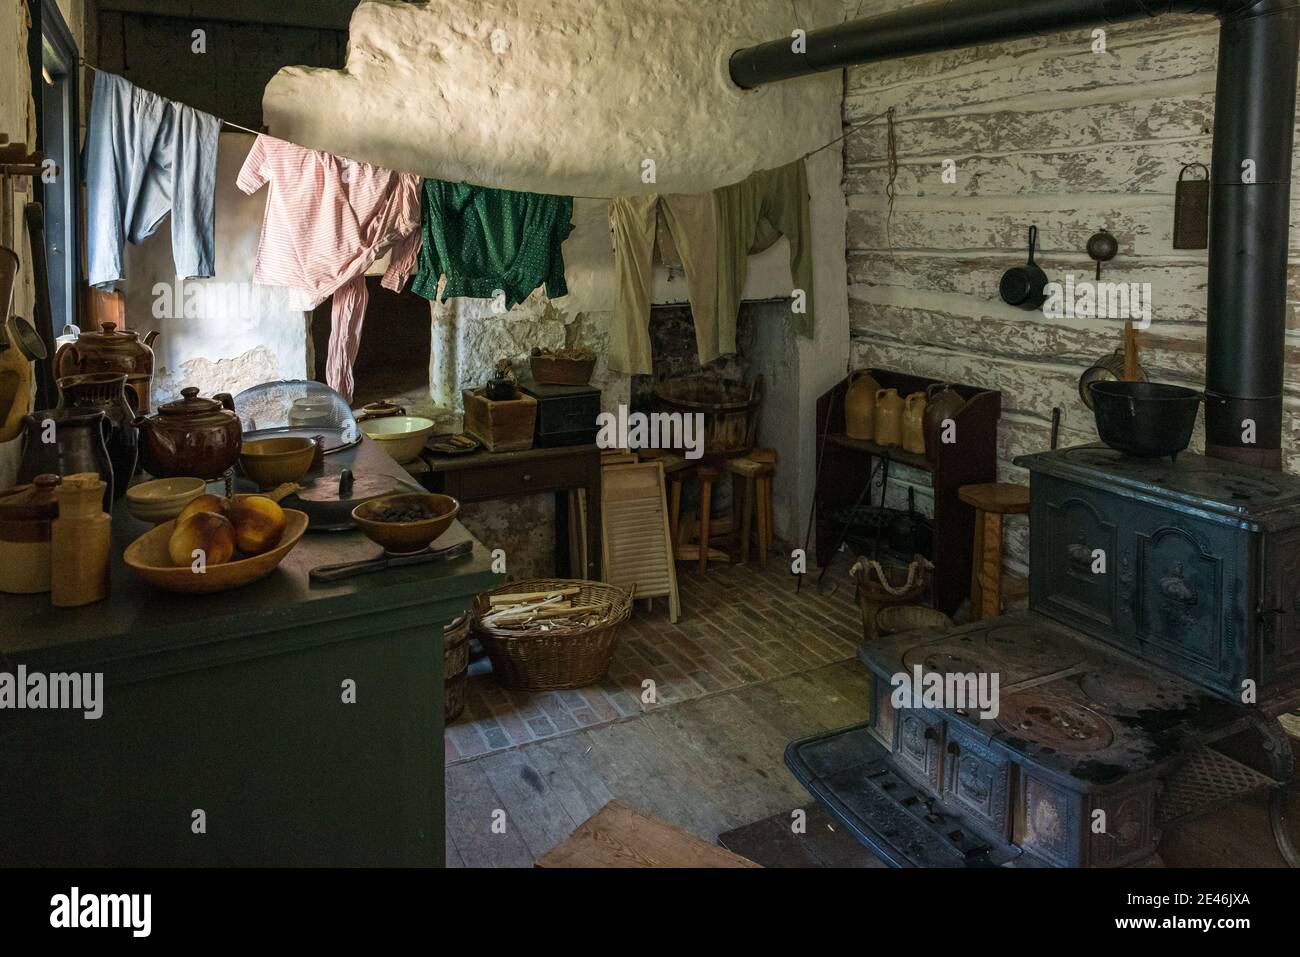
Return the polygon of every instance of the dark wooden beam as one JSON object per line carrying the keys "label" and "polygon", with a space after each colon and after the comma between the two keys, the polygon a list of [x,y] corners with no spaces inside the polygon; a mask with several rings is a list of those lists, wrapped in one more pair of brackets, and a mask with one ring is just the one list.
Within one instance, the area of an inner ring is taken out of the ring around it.
{"label": "dark wooden beam", "polygon": [[358,0],[277,0],[273,4],[261,0],[103,0],[99,7],[100,13],[117,12],[172,17],[346,30]]}

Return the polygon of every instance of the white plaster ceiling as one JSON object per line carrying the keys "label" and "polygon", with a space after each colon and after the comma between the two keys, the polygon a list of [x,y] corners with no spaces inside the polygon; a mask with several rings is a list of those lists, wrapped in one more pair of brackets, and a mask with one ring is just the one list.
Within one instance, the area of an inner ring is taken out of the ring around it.
{"label": "white plaster ceiling", "polygon": [[[701,192],[742,180],[753,171],[789,162],[826,142],[826,103],[839,100],[842,79],[839,71],[742,92],[727,78],[726,63],[734,49],[788,34],[797,26],[809,30],[843,16],[834,0],[496,0],[432,0],[424,4],[373,0],[359,4],[351,20],[346,69],[284,68],[269,82],[264,95],[264,114],[272,134],[300,144],[427,177],[529,191],[592,197],[649,193]],[[642,182],[645,160],[655,161],[655,182]]]}

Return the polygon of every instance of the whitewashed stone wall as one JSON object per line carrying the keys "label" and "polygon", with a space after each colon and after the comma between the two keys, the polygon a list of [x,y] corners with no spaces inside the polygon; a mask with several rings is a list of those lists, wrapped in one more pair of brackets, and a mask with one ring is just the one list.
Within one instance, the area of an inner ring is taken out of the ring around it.
{"label": "whitewashed stone wall", "polygon": [[[429,177],[531,191],[591,197],[705,191],[738,182],[754,171],[790,163],[806,151],[809,139],[819,133],[818,109],[826,92],[838,89],[836,76],[817,76],[747,92],[732,85],[725,68],[733,50],[839,14],[835,0],[601,0],[551,0],[546,4],[513,0],[434,0],[424,3],[365,0],[351,18],[346,68],[341,71],[293,67],[281,70],[268,85],[263,100],[265,120],[275,134],[301,144]],[[645,162],[654,162],[654,179],[646,178]]]}
{"label": "whitewashed stone wall", "polygon": [[[1027,475],[1009,464],[1015,455],[1048,448],[1052,407],[1064,409],[1063,446],[1096,440],[1092,417],[1076,393],[1078,376],[1095,360],[1122,344],[1122,321],[1054,320],[1007,306],[998,298],[998,279],[1007,267],[1025,262],[1026,228],[1035,222],[1040,230],[1040,262],[1053,279],[1093,277],[1085,242],[1103,226],[1118,238],[1121,252],[1102,277],[1119,282],[1150,282],[1154,293],[1154,323],[1143,337],[1143,360],[1151,379],[1203,388],[1207,253],[1172,249],[1173,192],[1181,164],[1210,161],[1218,22],[1204,17],[1168,17],[1108,29],[1105,54],[1094,52],[1092,33],[1085,31],[895,61],[848,70],[844,114],[847,125],[896,106],[899,169],[892,225],[888,216],[885,132],[874,128],[849,138],[845,146],[851,346],[855,364],[887,367],[1001,389],[1004,407],[998,452],[1003,480],[1026,481]],[[1300,364],[1296,348],[1300,327],[1293,312],[1288,337],[1286,456],[1289,470],[1300,468]],[[913,5],[906,0],[863,0],[862,16]],[[1300,235],[1293,230],[1292,298],[1300,301]],[[1020,562],[1026,554],[1027,530],[1020,524],[1012,537],[1012,556]],[[942,182],[942,163],[956,160],[957,183]],[[1202,425],[1193,447],[1203,447]]]}

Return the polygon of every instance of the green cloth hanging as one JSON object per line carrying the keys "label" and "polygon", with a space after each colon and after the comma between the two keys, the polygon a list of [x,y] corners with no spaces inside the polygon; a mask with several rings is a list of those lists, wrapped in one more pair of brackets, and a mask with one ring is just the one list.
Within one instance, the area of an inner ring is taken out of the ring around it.
{"label": "green cloth hanging", "polygon": [[506,309],[512,308],[545,282],[548,297],[557,298],[567,294],[561,246],[572,230],[573,198],[497,189],[426,179],[422,188],[422,221],[423,243],[411,288],[426,299],[437,300],[440,276],[447,275],[444,298],[462,297],[492,299],[504,292]]}
{"label": "green cloth hanging", "polygon": [[717,300],[718,346],[722,355],[734,352],[737,319],[748,274],[748,257],[771,246],[781,234],[790,242],[790,267],[794,285],[805,293],[805,311],[791,315],[791,326],[798,335],[812,338],[814,326],[812,236],[809,191],[805,159],[801,159],[783,167],[756,172],[740,183],[717,190],[718,253],[717,258],[719,273]]}

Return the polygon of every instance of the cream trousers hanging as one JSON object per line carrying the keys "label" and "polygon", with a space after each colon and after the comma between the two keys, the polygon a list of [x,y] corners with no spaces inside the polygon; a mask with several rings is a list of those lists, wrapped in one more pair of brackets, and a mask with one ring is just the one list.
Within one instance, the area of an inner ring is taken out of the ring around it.
{"label": "cream trousers hanging", "polygon": [[609,217],[614,239],[616,302],[609,343],[609,369],[628,374],[649,374],[653,371],[649,329],[654,251],[657,232],[657,214],[661,208],[686,273],[700,364],[704,364],[718,357],[717,294],[718,290],[716,201],[713,193],[615,198],[610,202]]}

